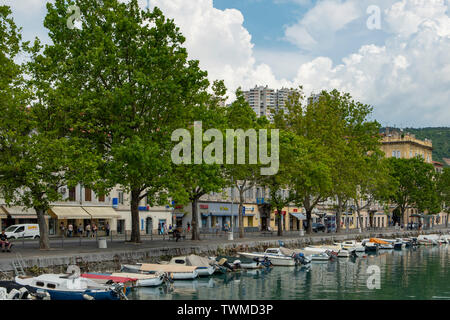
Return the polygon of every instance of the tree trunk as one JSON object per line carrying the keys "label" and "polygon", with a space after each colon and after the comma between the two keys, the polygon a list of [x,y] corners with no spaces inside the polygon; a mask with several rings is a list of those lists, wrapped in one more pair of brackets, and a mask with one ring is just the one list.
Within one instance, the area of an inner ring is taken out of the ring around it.
{"label": "tree trunk", "polygon": [[238,215],[239,223],[239,238],[244,238],[244,231],[243,214],[243,210],[244,194],[243,190],[239,190],[240,192],[240,196],[239,211]]}
{"label": "tree trunk", "polygon": [[131,211],[132,225],[131,238],[130,242],[137,243],[141,243],[140,232],[139,223],[140,225],[139,212],[139,203],[140,191],[136,190],[132,190],[131,195]]}
{"label": "tree trunk", "polygon": [[450,211],[448,214],[447,212],[446,226],[447,229],[448,227],[448,222],[450,214]]}
{"label": "tree trunk", "polygon": [[283,234],[282,216],[282,207],[281,209],[277,208],[277,221],[278,227],[277,234],[278,236],[282,236]]}
{"label": "tree trunk", "polygon": [[192,231],[192,240],[200,240],[199,230],[198,223],[198,218],[197,203],[198,199],[199,198],[195,197],[192,202],[192,219],[191,223]]}
{"label": "tree trunk", "polygon": [[40,237],[39,243],[41,251],[42,250],[46,250],[50,249],[50,247],[48,231],[47,225],[45,219],[45,210],[42,208],[34,208],[35,212],[36,210],[38,225],[39,225]]}
{"label": "tree trunk", "polygon": [[339,201],[336,213],[336,233],[340,233],[341,231],[341,205]]}
{"label": "tree trunk", "polygon": [[312,218],[312,209],[306,209],[307,225],[307,234],[312,234],[312,222],[311,224]]}
{"label": "tree trunk", "polygon": [[357,213],[359,225],[359,227],[362,231],[364,229],[363,226],[362,219],[360,211],[360,209],[357,209]]}

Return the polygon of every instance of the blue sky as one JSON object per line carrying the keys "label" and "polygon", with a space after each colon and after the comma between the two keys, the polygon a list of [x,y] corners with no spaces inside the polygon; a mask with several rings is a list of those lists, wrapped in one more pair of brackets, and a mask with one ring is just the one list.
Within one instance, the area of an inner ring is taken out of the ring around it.
{"label": "blue sky", "polygon": [[312,5],[300,6],[298,4],[288,1],[276,4],[273,0],[252,0],[248,1],[236,0],[213,0],[215,8],[222,9],[235,8],[241,11],[245,17],[244,24],[245,28],[251,33],[253,42],[258,48],[282,48],[288,50],[296,50],[297,48],[288,42],[282,40],[284,33],[284,26],[295,23],[300,16],[303,16]]}
{"label": "blue sky", "polygon": [[[228,95],[232,101],[236,87],[247,89],[256,85],[267,85],[274,88],[303,86],[306,95],[323,90],[336,89],[350,93],[355,99],[374,106],[374,117],[383,125],[395,125],[403,127],[450,126],[450,29],[449,0],[150,0],[151,7],[158,6],[166,16],[173,18],[186,38],[186,45],[190,58],[199,60],[202,68],[208,71],[210,80],[223,79],[229,90]],[[42,24],[46,11],[45,0],[0,0],[0,4],[11,5],[16,23],[23,27],[24,39],[30,40],[37,36],[45,43],[50,42]],[[368,22],[374,13],[367,11],[375,6],[378,11],[379,28],[368,28]],[[147,6],[147,0],[138,0],[143,9]]]}

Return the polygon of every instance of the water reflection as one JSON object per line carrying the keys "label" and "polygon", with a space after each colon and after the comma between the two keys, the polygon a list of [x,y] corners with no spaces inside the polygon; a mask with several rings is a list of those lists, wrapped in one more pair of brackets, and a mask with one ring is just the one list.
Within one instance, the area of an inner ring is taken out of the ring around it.
{"label": "water reflection", "polygon": [[[357,259],[347,258],[342,258],[332,262],[314,263],[306,267],[276,267],[266,270],[251,270],[244,272],[229,273],[208,278],[200,278],[193,281],[175,281],[171,287],[151,288],[141,288],[133,291],[129,298],[142,300],[165,299],[200,299],[204,300],[215,299],[221,300],[234,299],[262,299],[266,300],[279,299],[450,299],[450,287],[448,283],[450,258],[448,245],[438,247],[382,251],[377,254],[361,254]],[[367,280],[369,276],[366,269],[373,264],[379,266],[381,271],[381,290],[371,290],[367,288]]]}

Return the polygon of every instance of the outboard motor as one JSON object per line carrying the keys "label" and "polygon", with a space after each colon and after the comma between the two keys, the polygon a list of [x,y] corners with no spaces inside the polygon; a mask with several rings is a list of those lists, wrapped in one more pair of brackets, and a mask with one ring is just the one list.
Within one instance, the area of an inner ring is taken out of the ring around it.
{"label": "outboard motor", "polygon": [[300,254],[293,254],[293,257],[297,265],[305,265],[309,263],[310,261],[307,260],[303,253],[298,253]]}
{"label": "outboard motor", "polygon": [[224,267],[225,267],[230,270],[233,271],[235,270],[228,262],[226,258],[222,258],[219,262],[218,264]]}
{"label": "outboard motor", "polygon": [[269,268],[273,266],[273,265],[268,257],[260,258],[256,257],[253,259],[256,263],[257,261],[257,266],[260,265],[262,265],[264,267]]}

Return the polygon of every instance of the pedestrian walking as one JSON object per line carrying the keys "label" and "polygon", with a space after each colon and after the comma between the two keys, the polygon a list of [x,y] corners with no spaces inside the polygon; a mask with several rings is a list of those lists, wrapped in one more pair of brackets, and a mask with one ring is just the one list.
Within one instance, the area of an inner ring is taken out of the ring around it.
{"label": "pedestrian walking", "polygon": [[86,237],[89,237],[91,229],[91,225],[89,224],[87,224],[85,229],[86,231]]}
{"label": "pedestrian walking", "polygon": [[92,235],[93,239],[95,237],[97,237],[97,233],[98,229],[95,223],[92,225]]}
{"label": "pedestrian walking", "polygon": [[216,231],[216,236],[219,232],[219,224],[217,221],[215,225]]}
{"label": "pedestrian walking", "polygon": [[189,222],[187,224],[187,232],[191,232],[190,231],[191,226]]}
{"label": "pedestrian walking", "polygon": [[164,235],[168,234],[168,233],[167,230],[168,232],[167,228],[167,224],[163,224],[164,230]]}

